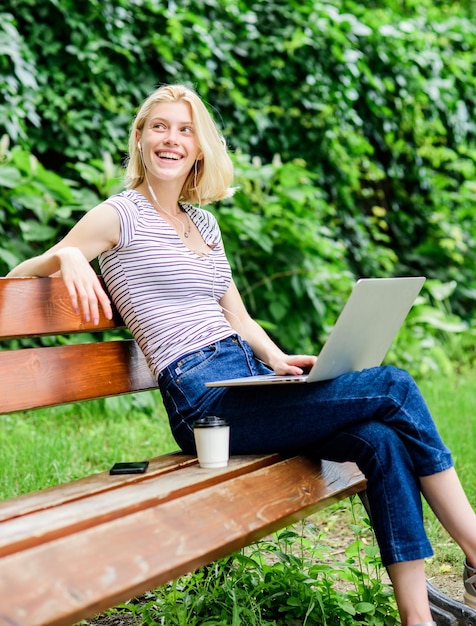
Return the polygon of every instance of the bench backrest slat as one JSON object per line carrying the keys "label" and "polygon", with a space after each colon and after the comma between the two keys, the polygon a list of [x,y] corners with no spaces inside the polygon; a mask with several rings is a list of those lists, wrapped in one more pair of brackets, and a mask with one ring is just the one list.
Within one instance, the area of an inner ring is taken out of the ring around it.
{"label": "bench backrest slat", "polygon": [[0,278],[0,339],[84,332],[94,332],[105,329],[122,327],[123,323],[119,316],[112,320],[108,320],[101,314],[98,326],[94,326],[92,322],[85,322],[80,315],[75,314],[70,301],[69,295],[63,281],[59,276],[55,278]]}
{"label": "bench backrest slat", "polygon": [[118,329],[121,334],[118,341],[106,341],[0,351],[0,412],[5,413],[116,395],[157,388],[157,382],[151,374],[142,352],[133,339],[123,339],[123,323],[119,316],[110,321],[101,315],[99,326],[84,322],[81,316],[74,313],[67,290],[61,278],[30,278],[14,279],[0,278],[0,339],[29,336],[82,333]]}
{"label": "bench backrest slat", "polygon": [[131,340],[118,341],[27,349],[15,351],[5,351],[0,353],[0,412],[4,413],[92,399],[156,388],[157,384],[153,377],[137,344]]}

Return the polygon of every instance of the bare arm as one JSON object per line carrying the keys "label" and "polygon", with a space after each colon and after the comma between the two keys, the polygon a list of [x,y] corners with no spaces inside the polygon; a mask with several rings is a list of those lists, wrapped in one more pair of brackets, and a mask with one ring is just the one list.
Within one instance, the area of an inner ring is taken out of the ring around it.
{"label": "bare arm", "polygon": [[99,315],[99,304],[108,318],[112,318],[112,309],[107,295],[104,291],[90,263],[98,255],[114,246],[119,239],[120,231],[119,219],[114,208],[108,204],[104,203],[95,207],[84,216],[60,242],[41,255],[24,261],[11,271],[7,276],[14,277],[37,276],[49,276],[60,273],[68,290],[74,310],[78,313],[81,311],[88,322],[91,318],[97,324]]}
{"label": "bare arm", "polygon": [[220,302],[226,317],[230,324],[237,332],[244,339],[249,343],[255,355],[266,363],[278,374],[287,374],[298,375],[309,369],[315,363],[316,357],[308,355],[287,355],[274,343],[261,326],[254,321],[248,313],[234,282],[233,281]]}

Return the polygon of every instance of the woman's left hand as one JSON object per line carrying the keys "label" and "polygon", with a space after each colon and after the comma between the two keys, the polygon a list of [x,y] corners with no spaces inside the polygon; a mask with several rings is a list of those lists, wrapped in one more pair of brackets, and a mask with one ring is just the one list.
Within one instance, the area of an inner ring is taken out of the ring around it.
{"label": "woman's left hand", "polygon": [[300,375],[309,372],[309,371],[317,360],[317,356],[307,355],[288,355],[284,354],[283,356],[272,363],[272,368],[277,375]]}

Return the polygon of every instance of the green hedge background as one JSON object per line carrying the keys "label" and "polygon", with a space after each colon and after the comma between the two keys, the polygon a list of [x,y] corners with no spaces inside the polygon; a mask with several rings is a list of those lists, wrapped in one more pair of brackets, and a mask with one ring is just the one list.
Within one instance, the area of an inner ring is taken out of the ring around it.
{"label": "green hedge background", "polygon": [[476,243],[476,4],[422,0],[374,2],[298,0],[133,0],[9,0],[0,11],[0,273],[52,244],[89,208],[121,187],[121,172],[131,120],[141,100],[161,82],[183,82],[196,88],[209,105],[233,152],[240,190],[235,197],[212,208],[219,220],[236,278],[250,310],[288,350],[316,350],[332,324],[356,277],[425,274],[429,280],[388,358],[418,374],[474,364],[476,280],[475,273]]}

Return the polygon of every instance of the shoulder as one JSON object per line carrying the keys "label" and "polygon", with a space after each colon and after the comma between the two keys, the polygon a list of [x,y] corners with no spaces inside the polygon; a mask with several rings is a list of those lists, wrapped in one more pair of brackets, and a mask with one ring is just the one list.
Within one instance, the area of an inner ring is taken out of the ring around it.
{"label": "shoulder", "polygon": [[111,196],[103,203],[113,207],[120,213],[139,213],[141,209],[141,205],[140,201],[141,195],[134,190],[126,190],[122,192]]}
{"label": "shoulder", "polygon": [[134,239],[135,233],[141,218],[142,213],[146,210],[145,204],[146,200],[140,193],[134,190],[126,190],[122,192],[111,196],[102,204],[113,209],[117,214],[120,226],[120,237],[118,242],[120,247],[127,245]]}
{"label": "shoulder", "polygon": [[197,207],[191,204],[187,203],[180,203],[183,209],[191,216],[195,217],[201,221],[208,223],[217,223],[215,216],[209,211],[201,207]]}
{"label": "shoulder", "polygon": [[200,207],[199,208],[189,204],[183,204],[182,206],[199,230],[207,244],[215,244],[219,242],[221,238],[221,233],[219,225],[216,218],[211,212]]}

